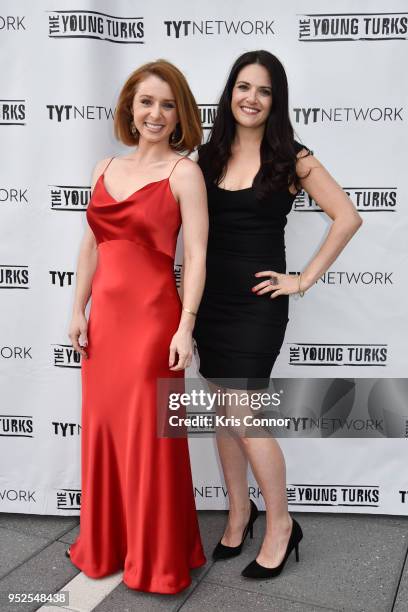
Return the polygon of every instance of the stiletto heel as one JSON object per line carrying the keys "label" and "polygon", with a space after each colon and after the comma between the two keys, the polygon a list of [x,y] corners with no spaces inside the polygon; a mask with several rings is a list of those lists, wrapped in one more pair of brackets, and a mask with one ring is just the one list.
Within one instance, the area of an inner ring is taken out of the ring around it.
{"label": "stiletto heel", "polygon": [[292,529],[285,554],[280,564],[276,567],[268,568],[258,563],[255,558],[250,564],[248,564],[241,573],[244,577],[260,579],[272,578],[279,575],[282,571],[289,556],[293,549],[295,550],[296,561],[299,561],[299,543],[303,537],[303,532],[298,522],[292,517]]}
{"label": "stiletto heel", "polygon": [[247,524],[244,529],[242,538],[241,542],[238,546],[232,547],[222,544],[220,540],[216,546],[212,554],[212,558],[215,560],[231,558],[240,554],[242,549],[243,544],[249,532],[250,538],[253,538],[253,525],[259,514],[256,504],[250,498],[250,503],[251,507],[249,520]]}
{"label": "stiletto heel", "polygon": [[69,548],[65,550],[65,557],[66,555],[69,559],[70,557],[70,547],[67,547]]}

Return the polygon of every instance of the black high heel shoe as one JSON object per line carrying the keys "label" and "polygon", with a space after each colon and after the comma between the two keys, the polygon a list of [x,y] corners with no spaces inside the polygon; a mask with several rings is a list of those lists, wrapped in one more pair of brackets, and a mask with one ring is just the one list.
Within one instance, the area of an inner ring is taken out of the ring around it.
{"label": "black high heel shoe", "polygon": [[254,502],[250,498],[250,505],[251,505],[249,521],[248,522],[244,529],[242,538],[241,542],[238,546],[232,547],[221,544],[221,539],[216,546],[212,554],[212,557],[214,560],[231,558],[240,554],[242,549],[243,544],[249,532],[251,540],[253,537],[253,525],[258,516],[258,511],[257,507]]}
{"label": "black high heel shoe", "polygon": [[240,573],[245,577],[258,579],[267,578],[271,578],[277,576],[281,573],[292,550],[295,549],[296,559],[297,563],[299,560],[299,552],[298,547],[303,535],[302,529],[297,521],[292,517],[292,528],[285,555],[281,563],[276,567],[268,568],[259,564],[255,559]]}
{"label": "black high heel shoe", "polygon": [[65,550],[65,556],[69,558],[70,558],[70,547],[67,547],[69,548]]}

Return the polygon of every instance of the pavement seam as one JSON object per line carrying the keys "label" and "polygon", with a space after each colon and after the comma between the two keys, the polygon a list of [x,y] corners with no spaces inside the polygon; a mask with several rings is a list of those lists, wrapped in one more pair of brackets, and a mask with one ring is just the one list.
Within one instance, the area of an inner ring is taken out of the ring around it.
{"label": "pavement seam", "polygon": [[[0,582],[11,574],[30,561],[45,550],[48,547],[55,542],[59,541],[57,540],[52,540],[45,545],[41,549],[37,550],[28,557],[26,558],[21,562],[15,566],[10,570],[4,574],[0,575]],[[79,569],[78,572],[80,571]]]}
{"label": "pavement seam", "polygon": [[[211,579],[205,580],[205,582],[229,589],[235,590],[233,589],[249,592],[255,595],[262,595],[271,598],[281,599],[282,600],[301,604],[305,604],[319,608],[320,610],[332,612],[344,612],[344,608],[336,608],[328,607],[313,601],[305,600],[300,600],[293,598],[289,598],[282,595],[273,594],[269,593],[262,593],[256,590],[255,591],[250,588],[246,588],[243,586],[234,584],[234,586],[225,585],[224,583],[220,583]],[[349,608],[347,612],[360,612],[362,611],[353,608]]]}
{"label": "pavement seam", "polygon": [[390,612],[394,611],[398,596],[405,568],[407,564],[408,556],[408,545],[407,543],[405,554],[397,584],[395,593],[393,601],[390,610]]}
{"label": "pavement seam", "polygon": [[209,562],[209,566],[207,570],[203,571],[199,578],[195,579],[196,583],[195,587],[191,589],[191,590],[183,600],[180,604],[179,607],[174,608],[174,612],[179,612],[179,611],[190,598],[196,590],[201,583],[203,579],[208,573],[213,566],[215,562],[216,561]]}
{"label": "pavement seam", "polygon": [[[28,534],[23,530],[21,529],[17,529],[13,527],[4,526],[0,524],[0,529],[10,531],[24,535],[32,535],[30,534],[32,533]],[[60,534],[57,535],[57,538],[61,537],[76,527],[78,525],[74,525],[69,528],[65,531]],[[43,536],[39,536],[37,537],[41,537]]]}

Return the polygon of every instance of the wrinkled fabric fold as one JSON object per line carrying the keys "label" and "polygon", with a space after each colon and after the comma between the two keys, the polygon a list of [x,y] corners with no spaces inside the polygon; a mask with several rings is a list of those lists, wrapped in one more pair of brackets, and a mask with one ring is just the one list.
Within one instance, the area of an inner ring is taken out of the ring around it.
{"label": "wrinkled fabric fold", "polygon": [[123,582],[132,589],[158,593],[178,593],[191,583],[190,570],[205,563],[194,499],[192,478],[187,438],[157,438],[157,378],[184,378],[184,371],[172,372],[168,367],[169,345],[180,320],[181,304],[175,282],[173,267],[177,236],[181,221],[179,208],[165,180],[149,185],[122,202],[114,202],[101,184],[96,186],[86,216],[98,242],[98,262],[92,284],[92,298],[88,324],[88,359],[82,360],[81,480],[82,492],[79,536],[71,547],[71,561],[89,577],[99,578],[123,569]]}

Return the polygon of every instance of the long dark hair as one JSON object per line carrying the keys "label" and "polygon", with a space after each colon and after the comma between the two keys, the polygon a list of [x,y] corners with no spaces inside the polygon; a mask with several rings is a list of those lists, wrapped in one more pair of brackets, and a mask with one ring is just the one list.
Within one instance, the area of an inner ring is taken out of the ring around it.
{"label": "long dark hair", "polygon": [[[259,50],[243,53],[234,63],[219,101],[216,117],[207,142],[199,147],[199,163],[208,184],[219,184],[225,176],[228,161],[231,155],[231,147],[235,136],[236,124],[231,108],[232,91],[241,69],[250,64],[259,64],[265,67],[270,76],[272,89],[272,105],[270,113],[266,122],[264,134],[260,147],[261,165],[253,184],[257,198],[262,199],[273,191],[286,190],[293,183],[298,191],[300,187],[300,178],[296,171],[296,149],[294,141],[294,131],[289,117],[288,84],[284,67],[277,57],[265,50]],[[312,153],[305,147],[309,154]]]}

